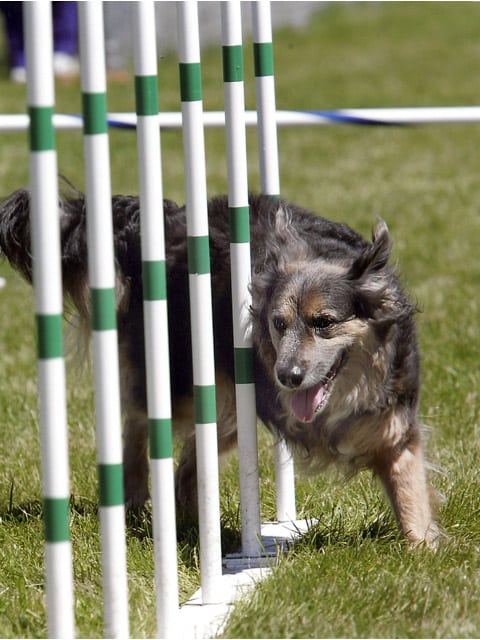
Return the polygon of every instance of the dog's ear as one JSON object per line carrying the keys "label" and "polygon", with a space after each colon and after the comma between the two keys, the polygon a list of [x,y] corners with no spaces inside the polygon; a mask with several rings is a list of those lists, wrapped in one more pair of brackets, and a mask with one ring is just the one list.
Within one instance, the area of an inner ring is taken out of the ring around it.
{"label": "dog's ear", "polygon": [[354,260],[347,274],[347,278],[353,283],[357,301],[358,312],[362,315],[376,320],[380,322],[388,322],[395,321],[395,315],[398,311],[397,292],[398,288],[395,282],[394,269],[388,265],[392,244],[390,239],[387,224],[380,219],[372,235],[372,243],[364,249],[362,253]]}
{"label": "dog's ear", "polygon": [[372,234],[372,244],[364,250],[360,256],[353,262],[348,275],[351,280],[358,280],[382,271],[387,264],[390,256],[392,246],[387,225],[381,218]]}

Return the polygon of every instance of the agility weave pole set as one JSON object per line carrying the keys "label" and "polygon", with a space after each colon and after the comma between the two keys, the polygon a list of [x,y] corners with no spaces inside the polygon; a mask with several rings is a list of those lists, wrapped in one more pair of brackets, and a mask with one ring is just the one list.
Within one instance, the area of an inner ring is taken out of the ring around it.
{"label": "agility weave pole set", "polygon": [[[186,198],[189,211],[190,291],[199,308],[192,311],[199,352],[195,356],[196,428],[202,465],[210,471],[216,439],[215,392],[211,361],[203,368],[212,341],[198,338],[211,329],[211,318],[200,293],[208,289],[208,244],[204,218],[190,214],[197,207],[204,214],[205,207],[203,126],[227,126],[229,155],[229,205],[232,215],[232,256],[240,271],[234,271],[235,344],[237,391],[246,426],[252,413],[244,399],[253,395],[248,336],[243,332],[248,298],[248,272],[241,270],[246,261],[248,241],[243,160],[244,126],[259,125],[263,191],[276,199],[280,191],[276,155],[276,125],[412,125],[480,121],[480,107],[465,107],[409,109],[368,109],[313,112],[275,111],[270,39],[264,35],[262,13],[269,3],[253,3],[258,112],[244,112],[242,102],[241,41],[236,30],[237,2],[228,2],[222,7],[226,112],[204,113],[202,108],[198,43],[190,37],[199,32],[194,2],[179,3],[179,29],[184,38],[181,52],[182,114],[159,113],[153,7],[151,2],[138,2],[134,12],[136,37],[135,66],[136,114],[107,114],[106,105],[101,3],[87,1],[81,9],[81,28],[83,116],[55,115],[51,52],[45,43],[51,41],[50,3],[25,3],[29,116],[0,116],[0,130],[30,129],[30,160],[36,320],[38,337],[38,366],[46,555],[48,636],[69,637],[74,634],[72,559],[69,525],[69,483],[64,362],[63,358],[60,250],[56,233],[58,192],[55,129],[84,128],[90,253],[94,255],[89,271],[93,310],[93,328],[103,578],[105,606],[105,636],[128,636],[128,613],[118,375],[114,296],[114,276],[110,220],[102,213],[110,209],[108,142],[108,126],[137,127],[140,169],[140,187],[148,384],[148,401],[158,633],[159,637],[178,637],[178,602],[172,444],[166,327],[165,257],[163,236],[160,142],[160,128],[184,126],[185,155],[197,153],[186,173],[192,187]],[[218,511],[218,484],[208,475],[201,499],[201,605],[216,605],[222,571]],[[243,496],[258,494],[258,479],[250,475],[247,482],[241,480],[242,508],[242,553],[249,559],[259,554],[261,528],[256,501]],[[287,473],[278,473],[277,484],[287,489],[278,493],[278,520],[293,520],[295,511],[291,464],[287,454]],[[240,451],[250,451],[240,464],[241,471],[250,469],[255,442],[241,421]],[[277,468],[282,469],[285,450],[276,446]]]}
{"label": "agility weave pole set", "polygon": [[[47,622],[49,638],[75,636],[72,558],[69,522],[69,481],[65,379],[65,365],[63,356],[61,258],[57,212],[58,184],[55,132],[51,2],[24,4],[30,146],[30,176],[33,240],[33,270],[37,332],[42,474],[45,525]],[[102,3],[96,0],[79,3],[79,26],[90,287],[92,310],[92,328],[105,637],[129,637],[119,370],[115,308],[115,277],[111,207],[110,173]],[[158,637],[178,637],[178,591],[166,294],[165,247],[163,220],[157,66],[154,2],[134,3],[136,121],[139,162],[148,411]],[[222,556],[221,552],[215,391],[202,90],[197,3],[189,0],[177,4],[182,120],[185,163],[185,175],[198,481],[201,590],[201,605],[221,603]],[[235,363],[239,443],[243,559],[254,566],[262,556],[252,344],[248,326],[250,267],[249,221],[240,1],[222,3],[223,56],[231,236]],[[272,198],[279,199],[276,136],[270,10],[268,1],[253,4],[260,141],[262,149],[262,187]],[[279,497],[279,520],[295,520],[292,460],[281,444],[277,443],[278,478],[287,498]]]}

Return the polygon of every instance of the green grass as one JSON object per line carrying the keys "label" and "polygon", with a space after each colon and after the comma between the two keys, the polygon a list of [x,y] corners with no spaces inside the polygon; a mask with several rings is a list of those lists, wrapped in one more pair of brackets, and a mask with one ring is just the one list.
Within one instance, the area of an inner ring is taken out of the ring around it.
{"label": "green grass", "polygon": [[[394,256],[404,281],[418,301],[423,377],[421,416],[430,429],[429,458],[441,470],[433,474],[434,485],[446,496],[439,515],[448,538],[438,553],[410,552],[397,534],[395,524],[376,483],[365,473],[346,485],[328,476],[298,480],[298,515],[319,520],[300,544],[291,549],[271,576],[237,607],[224,634],[230,637],[476,637],[480,626],[479,578],[480,571],[479,423],[479,305],[480,263],[478,259],[480,184],[477,125],[412,128],[286,128],[279,131],[282,195],[368,234],[378,213],[387,220],[395,242]],[[309,109],[379,106],[472,105],[478,101],[477,70],[480,51],[478,32],[480,8],[474,3],[332,3],[299,32],[280,30],[274,39],[278,108]],[[2,313],[0,324],[0,568],[0,635],[4,637],[40,637],[45,635],[44,590],[36,378],[32,295],[30,289],[3,263],[0,272],[9,282],[0,293]],[[92,390],[89,376],[78,379],[73,371],[69,376],[69,428],[71,448],[72,536],[75,557],[76,621],[79,637],[101,637],[102,624]],[[155,627],[151,525],[147,514],[129,521],[128,548],[131,630],[134,637],[154,637]],[[0,155],[0,195],[29,184],[26,134],[3,134]],[[111,136],[113,192],[137,193],[136,142],[132,132],[114,131]],[[234,456],[222,474],[222,534],[226,551],[239,541],[237,460]],[[182,144],[180,132],[162,133],[164,195],[183,202]],[[183,602],[199,584],[196,532],[183,526],[179,531],[180,596]],[[227,190],[224,132],[211,130],[206,133],[208,189],[211,194]],[[81,134],[58,133],[59,170],[81,188],[84,184]],[[223,108],[221,54],[217,47],[203,54],[204,102],[207,109]],[[262,519],[275,517],[272,459],[268,436],[260,435]],[[161,108],[178,110],[177,66],[174,56],[159,61]],[[0,77],[0,110],[5,113],[25,112],[25,88],[12,85]],[[132,85],[110,84],[107,104],[112,112],[134,109]],[[57,86],[57,111],[80,111],[79,83]],[[256,137],[254,130],[248,132],[250,189],[259,189]],[[250,46],[246,45],[247,106],[255,105]]]}

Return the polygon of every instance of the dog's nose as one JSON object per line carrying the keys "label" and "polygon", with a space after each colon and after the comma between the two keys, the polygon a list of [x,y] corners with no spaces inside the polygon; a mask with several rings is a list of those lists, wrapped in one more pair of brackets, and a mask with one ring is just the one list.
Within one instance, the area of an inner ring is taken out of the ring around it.
{"label": "dog's nose", "polygon": [[296,365],[289,368],[285,368],[277,371],[277,376],[279,381],[283,386],[293,388],[298,387],[303,381],[305,374],[305,372],[300,366]]}
{"label": "dog's nose", "polygon": [[297,387],[303,382],[304,376],[304,371],[298,366],[294,366],[291,370],[290,375],[291,385],[295,387]]}

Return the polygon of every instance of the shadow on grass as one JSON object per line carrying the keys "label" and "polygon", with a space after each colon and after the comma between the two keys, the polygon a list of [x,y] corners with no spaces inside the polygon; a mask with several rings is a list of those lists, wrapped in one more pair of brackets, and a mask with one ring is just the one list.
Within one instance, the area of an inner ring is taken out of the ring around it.
{"label": "shadow on grass", "polygon": [[[394,523],[387,513],[381,513],[375,518],[368,521],[352,523],[338,513],[316,521],[311,521],[306,532],[295,542],[289,545],[290,552],[308,547],[312,549],[320,550],[330,546],[356,546],[368,540],[373,540],[388,543],[399,540],[399,535]],[[183,549],[182,556],[191,557],[194,565],[198,554],[199,540],[199,531],[197,517],[191,511],[183,510],[177,516],[176,529],[179,548]],[[43,504],[41,500],[31,500],[16,504],[11,500],[6,505],[0,506],[0,519],[5,522],[26,523],[32,520],[43,520]],[[135,538],[142,541],[153,540],[152,512],[150,505],[141,509],[126,512],[126,528],[127,538]],[[228,510],[222,516],[220,527],[222,550],[224,555],[238,551],[241,547],[241,528],[239,511]],[[86,518],[98,518],[98,504],[94,501],[80,497],[70,496],[70,511],[73,517]]]}
{"label": "shadow on grass", "polygon": [[[39,499],[29,500],[16,504],[14,498],[14,489],[12,484],[7,502],[0,506],[0,519],[5,522],[10,522],[20,524],[25,523],[32,519],[37,520],[43,520],[43,501]],[[153,540],[152,514],[151,506],[147,506],[141,509],[126,512],[126,525],[127,537],[134,537],[140,540]],[[241,534],[240,517],[238,511],[228,511],[222,518],[220,526],[223,553],[230,553],[239,549],[241,544]],[[199,547],[199,538],[198,521],[196,515],[185,509],[177,515],[177,539],[180,546]],[[70,513],[73,518],[93,518],[98,517],[98,503],[89,499],[72,495],[70,499]]]}
{"label": "shadow on grass", "polygon": [[[12,496],[8,503],[0,506],[0,519],[4,522],[8,522],[18,524],[23,524],[33,520],[43,521],[44,505],[43,500],[39,499],[26,500],[19,503],[14,503]],[[98,515],[98,507],[97,503],[88,499],[70,496],[70,518],[71,520],[77,517],[84,518],[96,518]]]}
{"label": "shadow on grass", "polygon": [[320,550],[330,546],[357,546],[368,540],[372,540],[380,542],[391,543],[400,539],[398,531],[391,519],[386,513],[381,513],[374,520],[366,521],[355,527],[355,523],[349,523],[340,515],[336,515],[328,519],[311,522],[307,530],[293,547],[298,549],[307,547]]}
{"label": "shadow on grass", "polygon": [[43,503],[39,500],[29,500],[31,501],[26,501],[19,504],[14,504],[11,502],[7,505],[0,507],[0,517],[3,522],[14,522],[20,524],[25,523],[32,519],[38,520],[43,518]]}
{"label": "shadow on grass", "polygon": [[[198,549],[199,543],[199,531],[197,515],[185,509],[178,511],[176,525],[178,545],[182,548]],[[239,550],[241,546],[241,535],[240,518],[238,513],[228,512],[221,517],[220,527],[221,541],[223,554],[227,554]],[[126,516],[127,530],[127,535],[142,540],[148,540],[153,538],[152,512],[150,505],[141,509],[127,512]]]}

